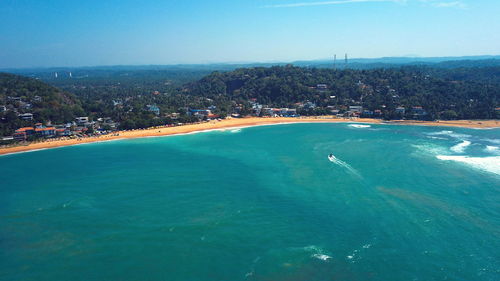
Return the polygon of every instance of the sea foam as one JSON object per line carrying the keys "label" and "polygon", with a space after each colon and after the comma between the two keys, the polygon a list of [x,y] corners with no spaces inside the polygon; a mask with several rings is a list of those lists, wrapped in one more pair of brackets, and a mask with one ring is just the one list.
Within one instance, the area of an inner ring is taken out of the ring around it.
{"label": "sea foam", "polygon": [[485,152],[497,155],[500,155],[500,151],[499,147],[495,146],[486,146],[486,148],[484,150]]}
{"label": "sea foam", "polygon": [[462,139],[467,138],[472,136],[465,134],[460,134],[453,131],[447,130],[443,130],[443,131],[428,133],[427,134],[427,135],[434,136],[447,136],[449,137]]}
{"label": "sea foam", "polygon": [[356,124],[350,124],[347,126],[354,128],[368,128],[372,127],[370,125]]}
{"label": "sea foam", "polygon": [[437,155],[436,157],[441,160],[448,161],[453,161],[465,164],[471,167],[492,173],[500,175],[500,156],[484,157],[457,156],[441,155]]}
{"label": "sea foam", "polygon": [[465,140],[460,143],[450,148],[451,151],[458,153],[463,153],[468,146],[472,144],[470,143],[472,142]]}

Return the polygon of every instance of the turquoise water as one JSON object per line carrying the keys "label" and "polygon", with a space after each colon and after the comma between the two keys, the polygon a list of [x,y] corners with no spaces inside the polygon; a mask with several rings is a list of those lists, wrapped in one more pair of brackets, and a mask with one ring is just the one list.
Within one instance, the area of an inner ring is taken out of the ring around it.
{"label": "turquoise water", "polygon": [[[363,126],[344,124],[290,124],[208,132],[189,135],[98,143],[4,156],[0,158],[0,280],[302,280],[500,280],[500,130],[480,130],[448,128],[379,125]],[[331,161],[326,157],[331,153],[337,157]]]}

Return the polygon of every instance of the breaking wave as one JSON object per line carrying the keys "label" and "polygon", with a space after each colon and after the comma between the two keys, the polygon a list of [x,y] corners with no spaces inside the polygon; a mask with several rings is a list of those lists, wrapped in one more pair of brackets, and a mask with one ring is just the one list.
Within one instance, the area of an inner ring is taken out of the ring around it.
{"label": "breaking wave", "polygon": [[497,155],[500,155],[500,151],[499,147],[495,146],[486,146],[485,151],[485,152]]}
{"label": "breaking wave", "polygon": [[472,144],[470,143],[472,142],[464,140],[463,142],[456,145],[450,148],[451,151],[458,153],[463,153],[468,146]]}
{"label": "breaking wave", "polygon": [[427,135],[434,136],[448,136],[454,138],[462,138],[460,139],[471,137],[470,135],[464,134],[455,133],[454,131],[444,130],[443,131],[437,132],[428,133]]}
{"label": "breaking wave", "polygon": [[356,128],[368,128],[372,127],[370,125],[356,124],[352,124],[348,125],[349,127]]}
{"label": "breaking wave", "polygon": [[488,172],[500,175],[500,156],[482,157],[457,156],[442,155],[437,155],[436,157],[441,160],[448,161],[453,161],[468,165],[468,166]]}

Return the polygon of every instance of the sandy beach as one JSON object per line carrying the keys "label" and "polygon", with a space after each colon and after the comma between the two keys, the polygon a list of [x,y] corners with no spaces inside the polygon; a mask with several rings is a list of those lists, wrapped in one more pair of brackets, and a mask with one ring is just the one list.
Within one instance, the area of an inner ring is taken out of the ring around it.
{"label": "sandy beach", "polygon": [[410,121],[406,120],[396,121],[386,121],[379,119],[375,119],[361,118],[354,120],[339,118],[326,117],[282,118],[263,118],[255,117],[232,119],[227,119],[219,121],[215,121],[171,127],[163,127],[126,131],[120,131],[107,135],[75,139],[55,139],[0,148],[0,155],[36,150],[60,147],[88,143],[124,139],[173,135],[204,131],[208,130],[225,129],[239,127],[244,127],[285,123],[298,123],[317,122],[336,123],[347,122],[377,124],[412,125],[459,127],[484,129],[489,128],[496,128],[500,127],[500,120],[464,120],[442,121]]}

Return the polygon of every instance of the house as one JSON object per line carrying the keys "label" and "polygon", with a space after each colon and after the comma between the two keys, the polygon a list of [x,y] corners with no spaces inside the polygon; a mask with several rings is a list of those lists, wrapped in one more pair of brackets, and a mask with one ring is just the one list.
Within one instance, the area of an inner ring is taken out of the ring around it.
{"label": "house", "polygon": [[425,113],[424,109],[420,106],[414,106],[413,108],[412,106],[412,111],[414,114],[418,114],[420,115]]}
{"label": "house", "polygon": [[21,101],[21,97],[16,97],[8,96],[7,99],[11,101]]}
{"label": "house", "polygon": [[19,107],[22,109],[26,110],[31,109],[32,105],[31,103],[28,103],[20,101],[19,103]]}
{"label": "house", "polygon": [[296,109],[282,108],[281,107],[280,114],[283,117],[297,117],[298,115],[297,116],[297,111]]}
{"label": "house", "polygon": [[349,106],[349,111],[355,113],[361,113],[363,111],[363,107],[361,106]]}
{"label": "house", "polygon": [[23,114],[19,114],[18,117],[23,120],[27,120],[29,121],[33,120],[33,114],[31,113],[25,113]]}
{"label": "house", "polygon": [[82,125],[88,123],[89,121],[89,117],[79,117],[75,118],[76,122],[78,125]]}
{"label": "house", "polygon": [[160,108],[158,106],[154,105],[147,105],[146,108],[147,106],[147,110],[153,113],[158,116],[160,115]]}
{"label": "house", "polygon": [[36,95],[35,97],[34,95],[33,101],[36,102],[41,102],[42,100],[42,98],[40,96]]}
{"label": "house", "polygon": [[195,116],[199,118],[207,117],[207,116],[212,114],[210,110],[206,109],[199,110],[197,109],[190,109],[188,112],[189,115]]}
{"label": "house", "polygon": [[400,107],[402,106],[398,107],[397,107],[395,111],[397,112],[395,113],[404,114],[405,114],[405,107]]}
{"label": "house", "polygon": [[178,119],[180,117],[180,113],[171,113],[166,115],[168,116],[166,117],[170,117],[172,119]]}
{"label": "house", "polygon": [[328,88],[329,87],[325,84],[317,84],[316,88],[321,91],[323,90],[327,90]]}
{"label": "house", "polygon": [[374,111],[368,110],[363,110],[362,115],[367,117],[371,117],[374,116]]}
{"label": "house", "polygon": [[7,109],[6,106],[2,105],[0,105],[0,112],[4,112],[8,110]]}
{"label": "house", "polygon": [[427,112],[420,106],[415,106],[413,107],[412,108],[413,117],[415,118],[419,118],[423,117],[427,115]]}

